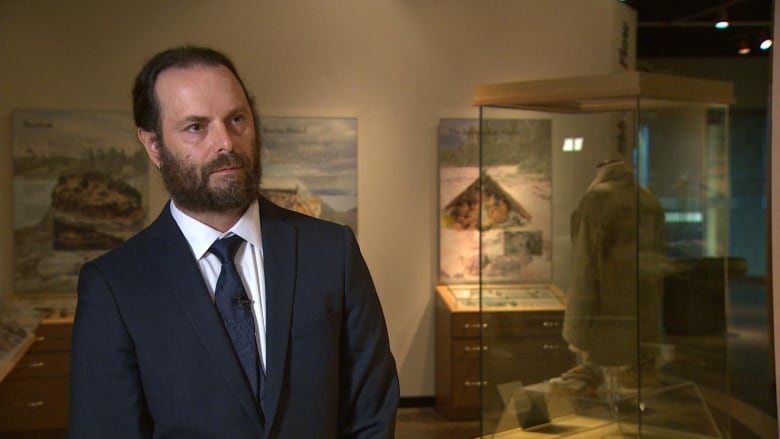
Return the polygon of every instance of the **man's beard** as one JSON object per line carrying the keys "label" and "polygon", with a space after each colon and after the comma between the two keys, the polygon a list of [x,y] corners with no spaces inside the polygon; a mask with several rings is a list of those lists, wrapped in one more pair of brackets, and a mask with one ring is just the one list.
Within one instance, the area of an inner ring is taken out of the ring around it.
{"label": "man's beard", "polygon": [[[259,152],[259,144],[256,140],[253,150],[254,160],[243,154],[232,152],[220,155],[215,159],[202,166],[198,166],[175,158],[160,138],[161,164],[160,171],[165,186],[173,200],[179,208],[199,213],[208,212],[222,212],[241,208],[245,208],[259,196],[259,185],[261,177],[261,172]],[[243,172],[237,172],[231,175],[220,177],[222,181],[211,186],[209,184],[211,173],[228,166],[239,166]]]}

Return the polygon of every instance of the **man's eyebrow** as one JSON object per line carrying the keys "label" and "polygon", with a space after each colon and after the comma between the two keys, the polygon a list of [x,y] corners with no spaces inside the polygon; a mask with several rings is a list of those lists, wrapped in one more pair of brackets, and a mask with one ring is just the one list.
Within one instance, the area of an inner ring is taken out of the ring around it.
{"label": "man's eyebrow", "polygon": [[233,116],[240,113],[245,113],[250,111],[248,107],[242,104],[235,107],[228,112],[228,115]]}
{"label": "man's eyebrow", "polygon": [[183,126],[188,125],[194,123],[202,123],[208,120],[208,118],[204,116],[191,115],[182,119],[177,125],[178,126]]}

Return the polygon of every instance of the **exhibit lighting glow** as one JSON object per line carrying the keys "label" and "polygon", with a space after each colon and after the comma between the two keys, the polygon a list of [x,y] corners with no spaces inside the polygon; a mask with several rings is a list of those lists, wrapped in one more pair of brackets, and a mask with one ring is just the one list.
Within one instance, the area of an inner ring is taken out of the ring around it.
{"label": "exhibit lighting glow", "polygon": [[665,212],[665,222],[670,223],[702,223],[703,219],[703,214],[698,211],[675,211],[670,212]]}
{"label": "exhibit lighting glow", "polygon": [[773,45],[773,41],[772,39],[767,37],[768,38],[765,38],[761,41],[759,46],[761,50],[768,50]]}
{"label": "exhibit lighting glow", "polygon": [[726,29],[728,28],[730,24],[727,15],[726,10],[725,8],[721,10],[719,19],[716,22],[714,26],[717,29]]}
{"label": "exhibit lighting glow", "polygon": [[570,152],[581,151],[583,146],[584,138],[582,137],[569,137],[564,139],[562,150],[565,152]]}
{"label": "exhibit lighting glow", "polygon": [[716,22],[714,26],[717,29],[727,29],[729,26],[729,21],[727,20],[720,20]]}
{"label": "exhibit lighting glow", "polygon": [[746,55],[751,53],[751,48],[748,46],[744,44],[743,44],[738,48],[737,53],[740,55]]}

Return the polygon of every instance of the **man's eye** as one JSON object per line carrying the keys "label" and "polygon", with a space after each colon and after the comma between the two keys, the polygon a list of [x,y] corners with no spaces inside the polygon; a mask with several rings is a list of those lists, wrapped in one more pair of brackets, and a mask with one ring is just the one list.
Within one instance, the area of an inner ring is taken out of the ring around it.
{"label": "man's eye", "polygon": [[199,123],[193,123],[195,124],[191,124],[186,127],[185,130],[189,132],[197,132],[202,131],[203,127],[203,125]]}
{"label": "man's eye", "polygon": [[232,123],[237,125],[240,124],[244,122],[245,118],[243,115],[237,115],[232,118]]}

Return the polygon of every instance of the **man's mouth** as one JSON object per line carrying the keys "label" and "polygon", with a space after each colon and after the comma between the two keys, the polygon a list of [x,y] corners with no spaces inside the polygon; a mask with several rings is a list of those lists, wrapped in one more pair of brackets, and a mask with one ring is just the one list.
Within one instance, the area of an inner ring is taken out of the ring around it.
{"label": "man's mouth", "polygon": [[221,156],[216,159],[207,167],[206,171],[207,175],[213,175],[218,176],[223,175],[232,175],[244,171],[247,166],[242,157],[235,155],[224,155],[226,156]]}
{"label": "man's mouth", "polygon": [[241,170],[243,168],[239,165],[235,165],[231,166],[228,166],[220,167],[211,172],[213,174],[224,174],[236,172]]}
{"label": "man's mouth", "polygon": [[219,168],[217,171],[217,172],[226,171],[228,171],[240,169],[240,167],[236,166],[232,166],[228,167]]}

